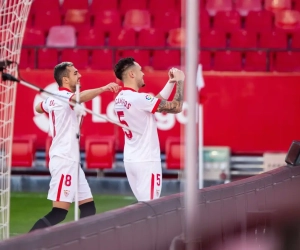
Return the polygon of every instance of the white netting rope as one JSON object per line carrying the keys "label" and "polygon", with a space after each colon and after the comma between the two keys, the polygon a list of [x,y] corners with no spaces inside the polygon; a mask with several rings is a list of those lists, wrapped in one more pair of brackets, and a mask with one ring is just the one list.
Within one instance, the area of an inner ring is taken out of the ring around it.
{"label": "white netting rope", "polygon": [[[9,238],[9,220],[10,198],[10,182],[11,152],[13,132],[15,101],[17,83],[8,81],[3,82],[0,76],[0,239],[4,239]],[[8,60],[19,63],[23,36],[30,7],[33,0],[0,0],[0,61]],[[17,77],[17,64],[12,64],[4,71]]]}

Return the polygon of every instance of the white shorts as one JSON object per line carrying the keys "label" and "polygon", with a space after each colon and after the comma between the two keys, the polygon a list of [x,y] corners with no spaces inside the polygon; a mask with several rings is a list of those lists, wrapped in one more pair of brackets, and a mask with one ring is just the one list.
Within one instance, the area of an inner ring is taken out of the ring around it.
{"label": "white shorts", "polygon": [[[55,156],[51,158],[49,164],[49,168],[51,176],[50,187],[48,193],[48,199],[54,201],[59,201],[68,202],[72,203],[75,199],[76,183],[75,178],[77,170],[78,172],[79,163]],[[84,173],[80,166],[79,172],[78,195],[78,200],[81,201],[87,199],[92,198],[92,194]]]}
{"label": "white shorts", "polygon": [[128,180],[131,188],[135,196],[138,201],[147,201],[159,198],[161,193],[162,179],[162,173],[161,162],[124,162],[125,169]]}

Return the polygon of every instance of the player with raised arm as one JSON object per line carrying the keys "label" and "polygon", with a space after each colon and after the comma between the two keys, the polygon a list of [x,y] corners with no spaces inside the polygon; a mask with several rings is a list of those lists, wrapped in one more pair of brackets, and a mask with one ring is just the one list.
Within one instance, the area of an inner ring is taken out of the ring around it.
{"label": "player with raised arm", "polygon": [[[91,191],[82,168],[79,169],[78,179],[78,183],[75,177],[79,167],[79,141],[76,137],[80,126],[77,115],[81,115],[80,109],[75,109],[67,101],[76,102],[76,98],[75,93],[77,84],[80,84],[81,75],[71,62],[63,62],[55,66],[54,71],[54,77],[59,87],[59,91],[55,92],[54,96],[48,98],[36,106],[35,109],[39,114],[45,112],[49,114],[49,118],[50,132],[52,136],[52,142],[49,153],[50,159],[49,164],[49,168],[51,176],[50,186],[48,194],[48,199],[53,201],[52,210],[46,215],[35,223],[30,231],[55,225],[64,220],[68,212],[70,205],[74,200],[76,187],[78,185],[78,197],[80,213],[80,218],[96,214],[96,210]],[[80,103],[89,101],[104,92],[109,91],[117,93],[120,87],[115,83],[110,83],[105,86],[80,92]],[[64,98],[67,102],[62,101]],[[82,115],[80,119],[82,122]]]}
{"label": "player with raised arm", "polygon": [[[131,188],[138,201],[148,201],[160,197],[162,181],[162,174],[159,142],[156,122],[154,112],[178,113],[182,111],[183,99],[183,84],[185,76],[181,70],[173,68],[169,71],[169,80],[160,93],[155,97],[145,93],[138,93],[139,89],[145,86],[143,78],[144,74],[140,65],[132,58],[122,58],[115,66],[114,70],[116,77],[122,81],[124,86],[115,99],[115,103],[114,110],[119,119],[120,123],[124,124],[134,131],[124,129],[125,136],[124,157],[124,164],[127,177]],[[173,89],[176,84],[176,92],[172,101],[167,101]],[[137,131],[138,133],[132,132]]]}

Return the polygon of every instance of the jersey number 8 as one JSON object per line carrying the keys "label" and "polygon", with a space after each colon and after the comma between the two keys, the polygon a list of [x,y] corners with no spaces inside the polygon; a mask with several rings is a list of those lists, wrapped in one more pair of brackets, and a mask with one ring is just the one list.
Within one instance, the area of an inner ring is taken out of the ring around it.
{"label": "jersey number 8", "polygon": [[[124,119],[124,112],[122,111],[117,111],[117,113],[120,123],[128,127],[129,127],[127,123]],[[132,139],[132,135],[133,136],[131,131],[123,128],[123,130],[126,136],[129,140]]]}

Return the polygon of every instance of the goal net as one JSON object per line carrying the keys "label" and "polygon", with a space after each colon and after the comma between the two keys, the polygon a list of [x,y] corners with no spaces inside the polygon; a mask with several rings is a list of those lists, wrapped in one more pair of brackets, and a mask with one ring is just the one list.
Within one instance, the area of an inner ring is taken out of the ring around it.
{"label": "goal net", "polygon": [[[5,81],[4,82],[0,76],[0,239],[4,239],[9,238],[9,226],[10,192],[11,153],[13,135],[14,113],[15,105],[16,87],[17,87],[15,82]],[[0,0],[0,64],[6,60],[19,63],[23,36],[30,7],[33,0]],[[17,65],[13,63],[4,69],[5,72],[17,77]]]}

